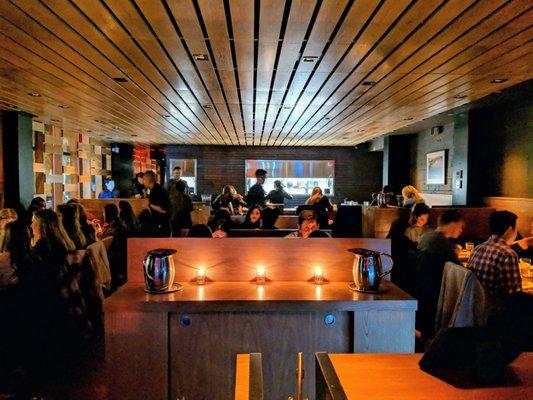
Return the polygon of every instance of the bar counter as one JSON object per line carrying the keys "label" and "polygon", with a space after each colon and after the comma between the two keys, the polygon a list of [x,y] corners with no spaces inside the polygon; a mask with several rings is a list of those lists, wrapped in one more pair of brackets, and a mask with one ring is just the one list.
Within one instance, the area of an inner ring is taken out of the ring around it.
{"label": "bar counter", "polygon": [[[306,366],[305,393],[313,394],[315,385],[314,353],[318,351],[341,353],[412,353],[414,349],[414,326],[417,301],[388,281],[382,282],[387,291],[379,294],[355,293],[348,288],[352,256],[338,248],[362,247],[389,247],[388,240],[348,239],[312,239],[306,240],[258,238],[254,239],[191,240],[185,239],[133,239],[128,257],[131,281],[111,296],[105,303],[106,363],[111,375],[111,398],[130,399],[194,399],[229,400],[234,395],[236,354],[262,352],[265,399],[282,399],[294,394],[296,359],[298,351],[304,352]],[[194,271],[177,258],[175,262],[182,290],[166,294],[149,294],[144,291],[144,285],[139,279],[139,257],[148,249],[163,246],[178,249],[188,265],[198,265],[201,259],[209,266],[206,285],[198,285],[193,281]],[[316,286],[309,277],[309,268],[294,261],[303,258],[298,255],[299,248],[310,246],[333,264],[322,263],[327,282]],[[254,260],[267,266],[267,281],[264,285],[253,282],[253,270],[241,258],[250,242],[262,249],[263,256]],[[269,258],[268,245],[275,245],[278,250],[289,245],[293,262],[287,263],[280,254],[275,254],[279,267]],[[218,264],[209,261],[212,254],[219,258]],[[220,280],[225,275],[228,281]]]}

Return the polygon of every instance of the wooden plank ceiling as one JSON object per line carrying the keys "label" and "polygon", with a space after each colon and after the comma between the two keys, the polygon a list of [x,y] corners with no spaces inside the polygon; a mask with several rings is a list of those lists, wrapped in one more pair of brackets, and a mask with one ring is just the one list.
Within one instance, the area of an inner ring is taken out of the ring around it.
{"label": "wooden plank ceiling", "polygon": [[37,119],[109,140],[121,142],[248,145],[354,145],[441,113],[533,77],[533,4],[531,0],[151,0],[0,0],[0,109],[24,111],[36,115]]}

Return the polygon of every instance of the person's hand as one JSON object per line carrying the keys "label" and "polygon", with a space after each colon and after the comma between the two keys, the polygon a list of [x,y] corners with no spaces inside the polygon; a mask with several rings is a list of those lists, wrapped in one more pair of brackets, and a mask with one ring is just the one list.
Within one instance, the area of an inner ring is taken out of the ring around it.
{"label": "person's hand", "polygon": [[142,198],[143,197],[139,194],[136,194],[134,197],[138,199]]}
{"label": "person's hand", "polygon": [[531,247],[533,247],[533,236],[529,237],[527,237],[520,240],[516,242],[523,250],[527,249]]}
{"label": "person's hand", "polygon": [[463,250],[461,246],[457,244],[456,244],[454,248],[454,250],[458,257],[459,255],[460,257],[460,255]]}

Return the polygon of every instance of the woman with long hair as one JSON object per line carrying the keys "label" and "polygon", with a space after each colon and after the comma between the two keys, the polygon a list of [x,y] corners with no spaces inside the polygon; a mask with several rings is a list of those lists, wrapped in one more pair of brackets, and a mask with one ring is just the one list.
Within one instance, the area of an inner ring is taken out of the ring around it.
{"label": "woman with long hair", "polygon": [[411,185],[407,185],[402,189],[403,205],[405,207],[411,207],[415,204],[419,203],[423,203],[425,202],[419,192],[415,187]]}
{"label": "woman with long hair", "polygon": [[311,195],[306,201],[305,204],[308,205],[318,205],[323,207],[329,211],[333,211],[333,206],[328,197],[324,195],[323,196],[322,189],[318,186],[313,188]]}
{"label": "woman with long hair", "polygon": [[242,229],[259,229],[261,226],[261,209],[258,205],[254,205],[248,209],[244,222],[240,225],[241,230]]}
{"label": "woman with long hair", "polygon": [[231,185],[225,185],[222,190],[221,194],[213,201],[212,206],[213,210],[217,211],[222,208],[228,209],[231,215],[242,214],[242,207],[247,206],[242,196],[238,194],[235,188]]}
{"label": "woman with long hair", "polygon": [[93,244],[96,240],[96,230],[94,226],[88,221],[87,215],[83,206],[75,199],[72,199],[67,202],[68,205],[73,205],[77,208],[79,221],[81,230],[86,238],[86,242],[87,246]]}
{"label": "woman with long hair", "polygon": [[70,205],[58,205],[57,208],[59,214],[61,218],[61,221],[65,230],[68,235],[72,240],[76,246],[76,250],[81,250],[87,248],[87,241],[85,236],[81,229],[79,214],[79,208],[74,205]]}
{"label": "woman with long hair", "polygon": [[121,200],[118,205],[119,209],[119,217],[124,223],[127,229],[128,237],[134,236],[138,233],[139,229],[139,222],[133,211],[131,204],[127,201]]}
{"label": "woman with long hair", "polygon": [[49,251],[55,250],[59,251],[59,255],[75,251],[76,247],[74,243],[70,238],[65,230],[57,213],[52,210],[45,209],[34,213],[32,219],[32,229],[34,237],[34,249],[41,249],[42,246],[46,246]]}
{"label": "woman with long hair", "polygon": [[409,226],[405,229],[404,235],[413,242],[418,244],[420,240],[421,236],[429,230],[427,223],[429,219],[429,207],[423,203],[416,203],[412,208],[410,213],[409,222]]}

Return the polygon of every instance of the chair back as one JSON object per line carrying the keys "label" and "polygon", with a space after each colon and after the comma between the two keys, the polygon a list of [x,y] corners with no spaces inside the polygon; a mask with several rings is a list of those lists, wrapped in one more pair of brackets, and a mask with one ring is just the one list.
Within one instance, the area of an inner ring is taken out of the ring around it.
{"label": "chair back", "polygon": [[486,324],[488,310],[485,292],[478,279],[472,271],[464,267],[450,262],[446,262],[444,268],[435,321],[435,331],[445,328],[482,326]]}
{"label": "chair back", "polygon": [[101,240],[104,246],[109,258],[109,253],[111,246],[111,245],[113,241],[113,236],[109,236],[102,239]]}
{"label": "chair back", "polygon": [[109,261],[105,245],[101,239],[92,244],[87,247],[87,253],[89,257],[90,262],[95,272],[97,282],[103,287],[109,290],[111,285],[111,274]]}

